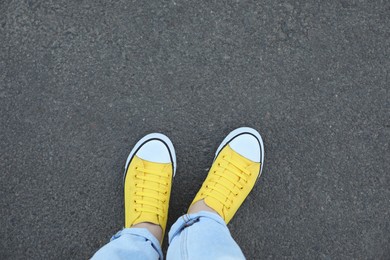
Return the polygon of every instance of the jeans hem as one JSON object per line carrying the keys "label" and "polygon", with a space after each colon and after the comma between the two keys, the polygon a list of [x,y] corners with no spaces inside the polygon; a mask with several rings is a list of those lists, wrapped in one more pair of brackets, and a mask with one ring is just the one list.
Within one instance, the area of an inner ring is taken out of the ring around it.
{"label": "jeans hem", "polygon": [[150,233],[148,229],[144,228],[124,228],[116,233],[110,240],[111,241],[112,241],[124,235],[128,235],[139,236],[145,238],[145,239],[150,241],[154,250],[156,250],[159,255],[159,259],[163,260],[163,255],[160,243],[155,236]]}
{"label": "jeans hem", "polygon": [[177,236],[181,231],[199,221],[200,218],[206,218],[214,220],[214,221],[223,226],[226,227],[226,224],[222,217],[215,213],[204,211],[200,211],[200,212],[193,214],[186,214],[180,217],[172,226],[169,232],[168,237],[169,242],[170,244],[173,239],[173,238]]}

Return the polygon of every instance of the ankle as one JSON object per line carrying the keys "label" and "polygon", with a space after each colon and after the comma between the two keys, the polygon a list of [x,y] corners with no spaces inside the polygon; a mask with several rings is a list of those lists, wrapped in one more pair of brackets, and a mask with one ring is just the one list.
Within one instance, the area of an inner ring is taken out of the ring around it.
{"label": "ankle", "polygon": [[161,226],[159,225],[148,222],[143,222],[136,224],[131,227],[134,228],[144,228],[148,229],[148,230],[152,235],[156,237],[158,241],[162,242],[162,234],[163,234]]}
{"label": "ankle", "polygon": [[204,199],[200,200],[191,205],[188,211],[189,214],[193,214],[201,211],[205,211],[217,214],[219,215],[215,210],[207,205],[204,201]]}

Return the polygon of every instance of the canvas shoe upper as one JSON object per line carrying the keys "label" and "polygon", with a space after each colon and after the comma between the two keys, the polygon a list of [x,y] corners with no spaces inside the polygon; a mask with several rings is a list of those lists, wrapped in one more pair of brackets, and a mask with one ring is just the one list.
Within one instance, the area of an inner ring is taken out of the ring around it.
{"label": "canvas shoe upper", "polygon": [[132,150],[126,162],[124,178],[124,195],[125,217],[125,227],[127,228],[142,222],[149,222],[155,224],[160,225],[164,234],[166,227],[172,181],[174,175],[176,170],[176,157],[174,148],[169,138],[162,134],[154,133],[146,136],[139,141]]}
{"label": "canvas shoe upper", "polygon": [[252,128],[242,127],[231,132],[223,141],[217,150],[213,164],[209,171],[208,175],[201,188],[195,197],[191,205],[198,201],[203,199],[206,204],[217,212],[227,223],[232,219],[236,212],[252,189],[261,173],[264,157],[264,153],[263,142],[259,133]]}

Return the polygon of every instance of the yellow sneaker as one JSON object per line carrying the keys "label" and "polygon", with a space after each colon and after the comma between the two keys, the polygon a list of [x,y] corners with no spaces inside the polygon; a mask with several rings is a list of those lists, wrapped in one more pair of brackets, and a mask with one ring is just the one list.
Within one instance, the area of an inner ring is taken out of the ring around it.
{"label": "yellow sneaker", "polygon": [[172,180],[176,170],[176,157],[173,145],[169,138],[162,134],[152,133],[144,137],[135,145],[127,159],[125,167],[124,180],[124,198],[125,220],[125,229],[142,222],[149,222],[155,224],[160,225],[163,231],[163,237],[165,232],[167,219]]}
{"label": "yellow sneaker", "polygon": [[256,130],[246,127],[242,127],[231,132],[223,141],[217,149],[214,161],[206,179],[191,205],[198,201],[204,199],[205,204],[213,209],[228,223],[233,217],[240,206],[253,188],[262,170],[264,158],[264,148],[262,139],[260,135]]}

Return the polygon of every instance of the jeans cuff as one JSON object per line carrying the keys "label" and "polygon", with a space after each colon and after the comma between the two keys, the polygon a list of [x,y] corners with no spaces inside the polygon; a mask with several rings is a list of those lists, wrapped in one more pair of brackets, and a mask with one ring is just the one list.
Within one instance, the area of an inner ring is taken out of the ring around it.
{"label": "jeans cuff", "polygon": [[213,220],[218,223],[226,227],[226,224],[222,217],[215,213],[213,213],[205,211],[200,211],[200,212],[193,214],[186,214],[180,217],[172,226],[168,234],[169,242],[170,244],[174,237],[175,237],[184,229],[199,221],[200,218],[207,218]]}
{"label": "jeans cuff", "polygon": [[150,233],[147,228],[124,228],[116,233],[110,240],[111,241],[125,235],[138,236],[150,241],[152,245],[152,247],[156,250],[159,255],[159,259],[163,259],[163,255],[160,243],[155,236]]}

